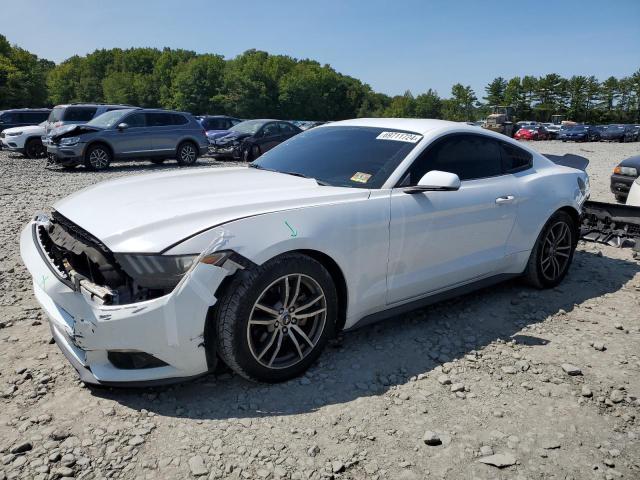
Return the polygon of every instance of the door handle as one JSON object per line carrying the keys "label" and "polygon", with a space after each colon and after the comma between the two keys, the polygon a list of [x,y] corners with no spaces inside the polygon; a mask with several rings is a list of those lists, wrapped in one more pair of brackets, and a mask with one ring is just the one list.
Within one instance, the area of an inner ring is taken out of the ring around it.
{"label": "door handle", "polygon": [[515,196],[511,195],[507,195],[505,196],[504,196],[496,198],[495,203],[500,205],[501,204],[506,204],[511,203],[515,200]]}

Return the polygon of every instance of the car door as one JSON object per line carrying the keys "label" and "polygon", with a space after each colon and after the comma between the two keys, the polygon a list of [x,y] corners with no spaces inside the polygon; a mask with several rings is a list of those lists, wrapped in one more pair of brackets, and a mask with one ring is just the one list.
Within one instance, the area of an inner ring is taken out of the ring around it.
{"label": "car door", "polygon": [[[390,249],[388,265],[388,289],[387,302],[391,304],[411,299],[488,276],[501,270],[506,264],[506,245],[516,219],[518,191],[518,179],[512,175],[503,174],[502,157],[499,143],[490,137],[473,134],[452,134],[438,140],[417,158],[398,188],[393,188],[390,199]],[[414,194],[406,194],[401,187],[415,185],[424,174],[432,169],[455,173],[461,178],[461,188],[456,191],[433,191]]]}
{"label": "car door", "polygon": [[160,156],[165,155],[174,155],[176,150],[175,129],[172,114],[168,112],[150,112],[146,113],[148,132],[151,143],[151,149],[154,155]]}
{"label": "car door", "polygon": [[264,125],[261,130],[258,134],[256,138],[256,142],[259,147],[261,152],[263,153],[269,150],[280,143],[282,141],[282,137],[280,129],[277,122],[271,122]]}
{"label": "car door", "polygon": [[143,156],[150,153],[151,149],[151,141],[146,122],[146,117],[144,113],[140,112],[132,112],[120,120],[119,124],[125,123],[128,127],[121,129],[116,125],[106,133],[114,150],[115,157],[126,158],[130,158]]}

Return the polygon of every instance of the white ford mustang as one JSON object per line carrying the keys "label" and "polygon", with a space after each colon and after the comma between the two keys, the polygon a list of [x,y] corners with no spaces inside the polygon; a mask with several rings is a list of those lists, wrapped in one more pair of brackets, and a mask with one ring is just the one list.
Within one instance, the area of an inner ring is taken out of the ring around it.
{"label": "white ford mustang", "polygon": [[277,382],[299,375],[314,362],[330,337],[340,330],[351,328],[513,276],[523,276],[537,288],[554,287],[565,277],[577,242],[581,208],[590,191],[586,172],[558,164],[506,137],[459,123],[413,119],[361,119],[331,123],[300,134],[270,150],[247,168],[192,169],[126,177],[86,188],[57,203],[50,214],[38,214],[21,235],[21,255],[33,278],[35,295],[48,315],[55,340],[85,382],[112,385],[150,384],[184,379],[208,372],[220,358],[237,373],[256,381]]}

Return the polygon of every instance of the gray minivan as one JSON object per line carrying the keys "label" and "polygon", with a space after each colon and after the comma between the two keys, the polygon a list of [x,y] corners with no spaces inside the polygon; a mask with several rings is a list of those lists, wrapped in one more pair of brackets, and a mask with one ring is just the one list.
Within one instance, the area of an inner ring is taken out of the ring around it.
{"label": "gray minivan", "polygon": [[189,113],[157,109],[129,108],[106,112],[83,125],[67,125],[54,129],[48,134],[46,143],[49,162],[69,168],[82,164],[87,168],[93,170],[104,170],[115,160],[127,160],[148,159],[155,163],[161,163],[168,158],[176,158],[179,165],[186,166],[194,164],[199,156],[205,154],[208,148],[208,141],[204,130],[197,120]]}

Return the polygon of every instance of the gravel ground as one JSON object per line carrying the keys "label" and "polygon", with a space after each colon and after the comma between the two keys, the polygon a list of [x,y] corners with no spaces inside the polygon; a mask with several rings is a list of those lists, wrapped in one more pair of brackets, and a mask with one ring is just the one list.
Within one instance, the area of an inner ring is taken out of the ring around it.
{"label": "gravel ground", "polygon": [[[273,386],[253,384],[222,370],[193,382],[167,388],[140,390],[89,389],[78,382],[75,372],[50,339],[47,322],[32,296],[31,280],[20,261],[17,242],[20,230],[36,210],[48,209],[54,201],[78,189],[104,179],[174,167],[127,163],[100,174],[43,168],[43,163],[0,152],[0,352],[0,478],[54,479],[63,477],[88,478],[216,478],[493,479],[640,479],[640,295],[640,266],[629,251],[593,244],[580,244],[569,276],[559,288],[538,292],[513,281],[339,337],[304,378]],[[594,199],[612,201],[607,179],[616,162],[639,151],[640,144],[567,144],[541,141],[535,145],[544,153],[578,153],[591,159],[592,190]],[[214,168],[222,164],[207,158],[201,163]]]}

